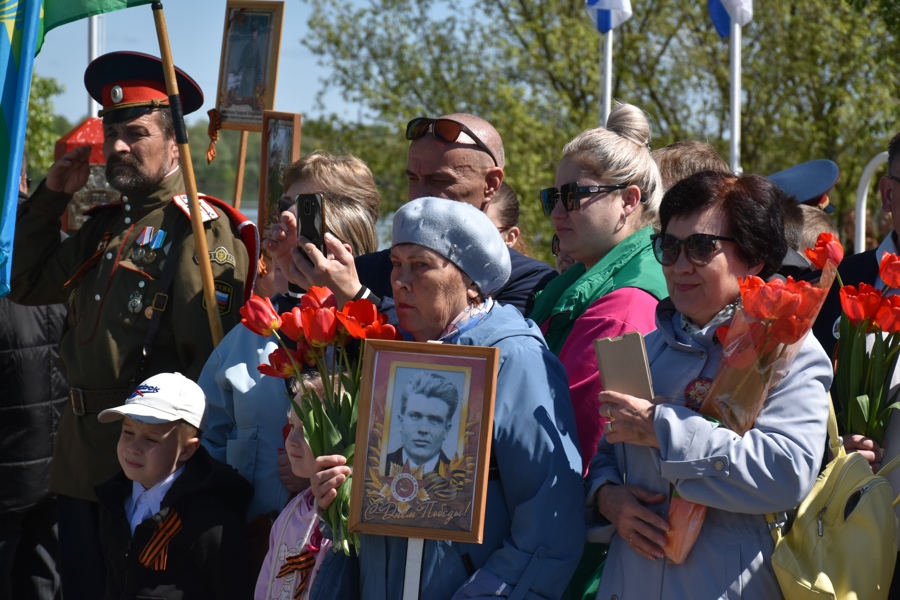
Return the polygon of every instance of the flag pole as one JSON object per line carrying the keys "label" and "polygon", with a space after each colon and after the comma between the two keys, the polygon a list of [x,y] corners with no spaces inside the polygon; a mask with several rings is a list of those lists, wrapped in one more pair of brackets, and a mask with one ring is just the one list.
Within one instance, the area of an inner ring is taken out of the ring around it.
{"label": "flag pole", "polygon": [[186,191],[190,201],[190,217],[203,288],[203,296],[206,303],[209,323],[214,347],[219,344],[224,334],[216,298],[205,230],[200,212],[199,199],[184,121],[184,117],[178,89],[162,3],[157,1],[152,3],[152,7],[164,71],[171,112],[173,117],[176,140],[179,148],[180,160]]}
{"label": "flag pole", "polygon": [[612,80],[613,52],[613,29],[611,29],[603,35],[602,43],[604,62],[603,85],[603,103],[600,126],[604,128],[611,110]]}
{"label": "flag pole", "polygon": [[730,67],[731,127],[730,154],[730,169],[736,174],[742,174],[742,169],[740,165],[741,115],[741,25],[732,18],[731,23]]}

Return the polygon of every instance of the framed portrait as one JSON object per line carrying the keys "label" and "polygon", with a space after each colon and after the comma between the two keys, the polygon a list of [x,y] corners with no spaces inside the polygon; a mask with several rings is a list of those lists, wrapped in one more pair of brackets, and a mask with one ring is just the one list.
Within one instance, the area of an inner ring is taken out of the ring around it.
{"label": "framed portrait", "polygon": [[278,210],[278,202],[281,197],[284,172],[290,164],[299,159],[300,155],[301,123],[302,119],[300,113],[287,113],[263,110],[261,155],[260,192],[258,207],[258,225],[261,231],[268,231],[268,226],[278,221],[280,214]]}
{"label": "framed portrait", "polygon": [[216,109],[220,115],[222,128],[255,131],[262,131],[263,110],[273,110],[274,104],[283,17],[283,2],[244,0],[228,0],[226,10],[216,101]]}
{"label": "framed portrait", "polygon": [[481,543],[491,446],[493,414],[499,353],[498,348],[410,342],[368,340],[364,350],[351,498],[350,531],[413,538],[437,539]]}

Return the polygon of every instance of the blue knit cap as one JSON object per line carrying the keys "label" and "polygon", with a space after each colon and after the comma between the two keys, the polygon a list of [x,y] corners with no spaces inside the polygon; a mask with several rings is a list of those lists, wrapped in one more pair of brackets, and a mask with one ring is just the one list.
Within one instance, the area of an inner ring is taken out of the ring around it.
{"label": "blue knit cap", "polygon": [[511,269],[509,251],[497,228],[487,215],[467,203],[433,197],[424,197],[409,202],[400,208],[394,215],[392,246],[407,243],[417,244],[432,250],[449,260],[472,279],[484,296],[490,296],[507,282]]}

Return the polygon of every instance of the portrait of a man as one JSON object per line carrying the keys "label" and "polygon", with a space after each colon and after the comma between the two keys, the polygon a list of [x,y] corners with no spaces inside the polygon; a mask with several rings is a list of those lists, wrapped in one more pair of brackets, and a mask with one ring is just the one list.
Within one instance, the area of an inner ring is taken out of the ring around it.
{"label": "portrait of a man", "polygon": [[442,448],[448,435],[458,420],[458,407],[460,399],[460,392],[457,386],[448,378],[438,373],[430,371],[418,371],[410,377],[400,393],[398,415],[400,445],[388,454],[385,467],[388,475],[393,464],[401,468],[407,463],[412,470],[422,465],[424,473],[436,471],[440,464],[449,465],[450,460]]}

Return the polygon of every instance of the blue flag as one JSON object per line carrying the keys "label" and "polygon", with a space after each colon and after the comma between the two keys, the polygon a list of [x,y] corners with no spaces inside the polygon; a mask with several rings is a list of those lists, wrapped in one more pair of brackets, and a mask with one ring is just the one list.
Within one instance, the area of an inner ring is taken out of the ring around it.
{"label": "blue flag", "polygon": [[4,27],[0,33],[0,68],[3,84],[0,100],[0,161],[4,168],[0,174],[3,184],[3,201],[0,207],[0,297],[9,294],[15,219],[19,188],[19,181],[26,130],[28,103],[35,51],[41,14],[41,2],[33,0],[0,0],[0,18]]}
{"label": "blue flag", "polygon": [[719,35],[724,39],[730,36],[732,20],[742,27],[749,23],[752,19],[752,0],[708,0],[708,8],[714,25]]}
{"label": "blue flag", "polygon": [[629,19],[633,15],[630,0],[586,0],[585,8],[588,13],[600,32],[604,34],[617,27]]}

